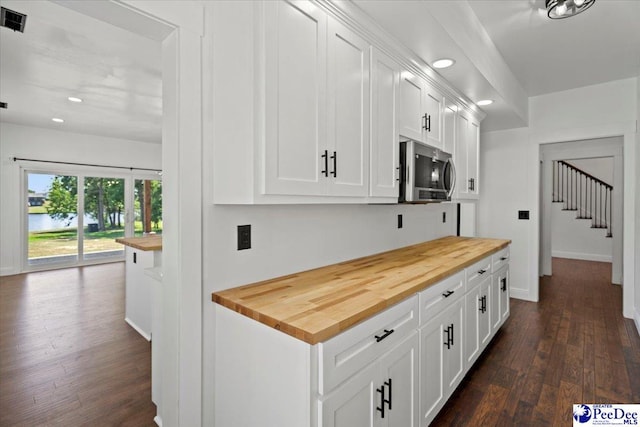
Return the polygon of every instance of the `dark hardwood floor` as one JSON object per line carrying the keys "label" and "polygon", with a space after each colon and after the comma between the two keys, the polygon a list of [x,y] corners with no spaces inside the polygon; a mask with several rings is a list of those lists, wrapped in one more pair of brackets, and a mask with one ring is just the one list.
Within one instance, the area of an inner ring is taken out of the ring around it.
{"label": "dark hardwood floor", "polygon": [[622,287],[610,284],[611,264],[553,258],[553,276],[541,278],[539,304],[511,299],[511,316],[460,385],[445,407],[434,421],[431,426],[572,426],[572,403],[640,403],[640,340],[632,320],[622,318]]}
{"label": "dark hardwood floor", "polygon": [[25,274],[0,278],[0,426],[114,426],[118,425],[139,426],[153,426],[156,409],[151,400],[150,344],[124,322],[124,262],[94,266]]}
{"label": "dark hardwood floor", "polygon": [[[154,426],[155,407],[150,400],[150,344],[124,322],[124,263],[104,265],[21,275],[0,278],[0,426],[54,426],[107,425]],[[510,317],[436,419],[432,426],[526,426],[571,425],[572,403],[640,403],[640,341],[632,321],[621,317],[621,287],[610,284],[610,264],[554,259],[554,276],[541,279],[539,304],[512,299]]]}

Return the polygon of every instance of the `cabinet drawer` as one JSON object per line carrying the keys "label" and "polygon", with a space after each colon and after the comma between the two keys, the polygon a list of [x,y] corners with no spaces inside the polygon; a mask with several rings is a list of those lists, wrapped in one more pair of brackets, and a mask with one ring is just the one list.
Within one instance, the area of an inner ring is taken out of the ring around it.
{"label": "cabinet drawer", "polygon": [[365,367],[405,338],[418,327],[418,296],[414,295],[404,301],[328,340],[318,344],[319,373],[318,384],[319,393],[324,395],[328,393],[339,384]]}
{"label": "cabinet drawer", "polygon": [[496,253],[492,255],[492,273],[496,273],[499,270],[504,266],[508,264],[510,256],[509,245],[507,247]]}
{"label": "cabinet drawer", "polygon": [[469,291],[482,282],[484,278],[488,276],[491,272],[492,260],[491,255],[478,262],[466,268],[466,277],[467,285],[466,290]]}
{"label": "cabinet drawer", "polygon": [[430,287],[419,293],[420,307],[420,325],[422,325],[463,296],[465,289],[465,271],[461,271],[453,275]]}

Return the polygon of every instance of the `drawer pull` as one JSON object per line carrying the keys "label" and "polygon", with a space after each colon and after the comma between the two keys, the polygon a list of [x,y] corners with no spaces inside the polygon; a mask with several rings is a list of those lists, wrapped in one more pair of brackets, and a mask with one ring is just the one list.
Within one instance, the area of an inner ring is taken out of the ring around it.
{"label": "drawer pull", "polygon": [[509,258],[505,257],[501,257],[500,260],[503,261],[507,260]]}
{"label": "drawer pull", "polygon": [[394,332],[394,329],[389,329],[391,330],[384,329],[384,334],[380,336],[376,335],[375,336],[376,342],[379,342],[386,338]]}
{"label": "drawer pull", "polygon": [[454,291],[453,290],[449,290],[441,295],[446,298],[447,298],[453,294],[454,294]]}
{"label": "drawer pull", "polygon": [[482,275],[483,274],[487,272],[487,270],[482,269],[478,271],[478,274]]}

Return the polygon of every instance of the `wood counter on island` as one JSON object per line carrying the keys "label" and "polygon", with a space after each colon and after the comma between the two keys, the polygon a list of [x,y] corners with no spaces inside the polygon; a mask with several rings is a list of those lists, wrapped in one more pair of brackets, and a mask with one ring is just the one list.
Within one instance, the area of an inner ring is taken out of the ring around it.
{"label": "wood counter on island", "polygon": [[511,240],[449,236],[431,241],[257,283],[213,293],[211,298],[214,302],[310,344],[315,344],[329,339],[362,321],[488,256],[508,246]]}
{"label": "wood counter on island", "polygon": [[131,237],[117,238],[115,242],[144,251],[155,251],[162,250],[162,235],[146,235],[148,236],[135,237]]}

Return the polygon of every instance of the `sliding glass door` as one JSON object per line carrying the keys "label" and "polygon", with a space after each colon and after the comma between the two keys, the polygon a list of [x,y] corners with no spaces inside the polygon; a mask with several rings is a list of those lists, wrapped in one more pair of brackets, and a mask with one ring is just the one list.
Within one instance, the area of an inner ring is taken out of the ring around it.
{"label": "sliding glass door", "polygon": [[78,177],[74,176],[45,173],[27,173],[27,180],[27,256],[27,262],[29,266],[45,266],[55,264],[77,263],[78,259],[78,218],[77,199]]}
{"label": "sliding glass door", "polygon": [[25,269],[30,270],[113,261],[124,258],[124,246],[114,241],[119,237],[156,233],[162,233],[161,182],[156,175],[144,176],[121,176],[93,173],[81,173],[71,174],[62,172],[25,170],[27,218],[25,227],[27,244]]}

